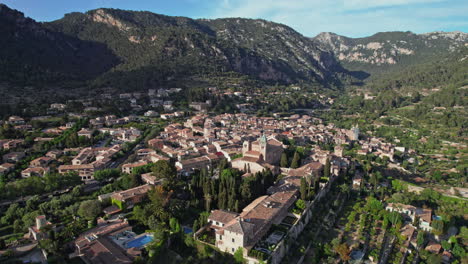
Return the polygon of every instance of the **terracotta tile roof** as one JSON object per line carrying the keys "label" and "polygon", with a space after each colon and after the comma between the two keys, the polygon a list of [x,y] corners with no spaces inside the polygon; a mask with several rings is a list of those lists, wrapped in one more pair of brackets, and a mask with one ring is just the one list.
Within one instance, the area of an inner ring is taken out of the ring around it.
{"label": "terracotta tile roof", "polygon": [[237,159],[248,162],[254,162],[254,163],[259,161],[258,158],[250,157],[244,157],[246,156]]}
{"label": "terracotta tile roof", "polygon": [[87,169],[92,169],[95,167],[91,164],[84,164],[80,165],[62,165],[58,167],[59,171],[62,170],[70,170]]}
{"label": "terracotta tile roof", "polygon": [[276,184],[275,185],[268,188],[267,192],[269,193],[273,193],[285,191],[292,191],[297,190],[300,188],[300,184],[301,180],[303,177],[299,176],[289,176],[282,179]]}
{"label": "terracotta tile roof", "polygon": [[287,215],[289,207],[293,204],[296,199],[296,195],[297,191],[290,191],[286,192],[278,192],[271,195],[258,198],[251,204],[244,209],[240,216],[245,221],[254,225],[253,233],[251,237],[260,239],[268,230],[272,224],[279,224],[284,218]]}
{"label": "terracotta tile roof", "polygon": [[425,250],[426,250],[432,253],[438,254],[441,250],[442,248],[441,244],[436,243],[432,241],[426,246]]}
{"label": "terracotta tile roof", "polygon": [[22,171],[22,173],[31,173],[29,172],[34,173],[43,174],[45,171],[45,169],[40,167],[34,167],[32,168],[28,168]]}
{"label": "terracotta tile roof", "polygon": [[246,151],[244,155],[258,156],[262,154],[261,153],[257,151]]}
{"label": "terracotta tile roof", "polygon": [[431,223],[432,219],[432,210],[430,209],[417,208],[416,211],[416,215],[422,220],[428,223]]}
{"label": "terracotta tile roof", "polygon": [[142,195],[147,193],[152,187],[151,185],[145,184],[147,185],[142,185],[137,187],[126,190],[116,193],[115,193],[111,196],[114,200],[115,199],[122,201],[137,195]]}
{"label": "terracotta tile roof", "polygon": [[145,161],[138,161],[140,162],[130,163],[128,163],[121,166],[124,168],[134,168],[146,165],[149,163]]}
{"label": "terracotta tile roof", "polygon": [[288,173],[289,176],[307,176],[311,174],[313,170],[314,171],[318,171],[322,169],[323,167],[323,165],[319,162],[311,162],[299,168],[290,170]]}
{"label": "terracotta tile roof", "polygon": [[117,213],[121,211],[121,209],[115,205],[114,205],[107,207],[103,209],[103,212],[106,214],[113,214]]}
{"label": "terracotta tile roof", "polygon": [[90,261],[90,263],[97,264],[125,264],[134,262],[130,258],[123,253],[121,248],[119,248],[106,238],[99,238],[94,241],[86,248],[82,250],[82,253],[86,259]]}
{"label": "terracotta tile roof", "polygon": [[223,210],[213,210],[207,219],[225,224],[226,224],[237,217],[239,215],[236,213]]}
{"label": "terracotta tile roof", "polygon": [[9,163],[2,163],[4,164],[0,164],[0,168],[1,167],[8,169],[13,167],[16,165]]}
{"label": "terracotta tile roof", "polygon": [[406,225],[400,230],[401,234],[405,236],[408,239],[406,240],[410,240],[412,237],[416,229],[416,228],[411,225],[408,224]]}
{"label": "terracotta tile roof", "polygon": [[236,218],[231,221],[224,229],[225,230],[239,234],[244,234],[250,237],[252,236],[255,226],[255,224],[249,222],[250,220],[248,219],[244,220],[240,218]]}
{"label": "terracotta tile roof", "polygon": [[282,143],[279,141],[275,139],[268,139],[268,144],[271,145],[278,146],[282,146]]}

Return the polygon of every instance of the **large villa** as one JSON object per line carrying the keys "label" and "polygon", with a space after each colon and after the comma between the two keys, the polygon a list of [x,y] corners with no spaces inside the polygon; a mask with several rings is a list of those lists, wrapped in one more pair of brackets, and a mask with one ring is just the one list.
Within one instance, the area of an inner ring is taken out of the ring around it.
{"label": "large villa", "polygon": [[[237,213],[224,210],[213,210],[208,218],[208,225],[199,230],[195,234],[195,238],[202,242],[218,248],[220,250],[232,254],[241,249],[245,258],[249,264],[253,264],[268,260],[274,264],[280,263],[280,262],[287,250],[288,245],[285,241],[286,236],[293,238],[297,237],[311,218],[310,212],[307,208],[298,210],[296,203],[299,195],[300,180],[300,176],[289,176],[279,181],[276,185],[270,187],[267,191],[269,195],[265,195],[256,199],[244,208],[241,213]],[[328,191],[327,185],[323,187],[317,195],[315,200],[319,200],[323,195],[322,190]],[[307,205],[312,205],[313,202]]]}
{"label": "large villa", "polygon": [[109,223],[105,223],[84,233],[79,237],[75,241],[76,250],[75,254],[81,257],[81,258],[85,263],[104,264],[128,264],[133,263],[134,258],[141,255],[141,251],[145,245],[153,241],[153,237],[150,235],[145,233],[137,236],[132,230],[132,228],[126,220],[119,220]]}
{"label": "large villa", "polygon": [[234,253],[239,248],[251,249],[268,231],[272,225],[280,225],[284,219],[288,216],[288,211],[297,199],[296,195],[298,191],[288,191],[286,192],[278,192],[268,196],[259,197],[246,207],[243,210],[240,214],[218,210],[212,212],[208,219],[211,225],[211,228],[215,230],[216,236],[216,246],[223,251]]}

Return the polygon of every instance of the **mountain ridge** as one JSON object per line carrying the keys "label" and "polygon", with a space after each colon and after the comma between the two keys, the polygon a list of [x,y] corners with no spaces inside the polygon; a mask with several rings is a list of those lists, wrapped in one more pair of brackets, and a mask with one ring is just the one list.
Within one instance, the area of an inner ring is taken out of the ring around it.
{"label": "mountain ridge", "polygon": [[[350,38],[331,33],[322,33],[312,38],[302,35],[289,26],[261,19],[228,18],[210,19],[195,19],[162,15],[146,11],[134,11],[106,8],[93,9],[83,13],[77,12],[66,14],[63,18],[49,22],[37,22],[29,18],[25,18],[24,14],[0,4],[1,24],[5,29],[0,32],[0,36],[5,35],[0,42],[4,50],[0,55],[0,80],[21,80],[25,83],[33,83],[43,78],[45,83],[57,79],[61,81],[78,80],[97,85],[136,88],[162,85],[169,80],[200,75],[214,75],[233,72],[267,82],[293,83],[304,82],[318,83],[326,87],[342,87],[348,83],[358,82],[379,71],[430,61],[439,56],[445,56],[455,42],[444,40],[441,36],[458,36],[457,45],[466,41],[468,34],[461,32],[443,32],[416,34],[409,32],[381,32],[365,38]],[[26,20],[29,27],[20,27]],[[29,76],[27,71],[32,71],[36,77]],[[23,40],[16,35],[27,35]]]}
{"label": "mountain ridge", "polygon": [[323,32],[312,38],[312,41],[325,50],[333,52],[338,60],[342,62],[344,67],[354,70],[363,70],[374,74],[380,71],[389,71],[400,68],[400,64],[404,66],[425,63],[445,57],[456,51],[468,43],[468,34],[460,31],[448,32],[438,31],[418,34],[408,31],[394,31],[390,32],[379,32],[371,36],[359,38],[351,38],[328,32]]}
{"label": "mountain ridge", "polygon": [[[252,26],[253,20],[242,20],[242,25],[245,29],[239,29],[239,23],[233,27],[227,24],[236,23],[231,19],[220,19],[211,21],[161,15],[145,11],[130,11],[100,8],[83,13],[74,12],[66,15],[61,19],[50,22],[38,23],[31,19],[37,29],[78,39],[84,42],[96,43],[109,49],[119,62],[113,65],[111,69],[104,72],[104,76],[117,72],[144,76],[149,86],[161,83],[157,80],[171,79],[206,72],[212,73],[233,71],[265,81],[289,83],[304,81],[318,82],[324,85],[339,85],[340,81],[337,75],[350,75],[329,52],[318,49],[306,38],[287,26],[264,21],[270,27],[264,30],[272,33],[272,27],[281,28],[272,37],[263,35],[257,38],[255,34],[261,31],[261,26]],[[259,42],[263,38],[271,40],[280,48],[271,50],[266,46]],[[243,39],[242,33],[251,29],[256,30],[251,37],[255,37],[254,41]],[[221,34],[223,30],[232,32],[229,37]],[[288,39],[296,39],[301,46],[291,43]],[[24,14],[17,12],[19,19],[24,18]],[[42,64],[33,66],[47,67]],[[51,51],[49,57],[55,56]],[[10,53],[17,54],[18,50]],[[8,9],[5,5],[2,10]]]}

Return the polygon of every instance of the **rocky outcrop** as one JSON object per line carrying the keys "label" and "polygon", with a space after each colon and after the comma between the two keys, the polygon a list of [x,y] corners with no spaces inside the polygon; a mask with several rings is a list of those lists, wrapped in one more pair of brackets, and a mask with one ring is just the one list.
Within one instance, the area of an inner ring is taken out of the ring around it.
{"label": "rocky outcrop", "polygon": [[[347,74],[332,54],[319,48],[310,40],[287,26],[267,21],[235,18],[235,19],[196,20],[180,17],[172,17],[146,12],[137,12],[114,9],[99,9],[89,11],[84,14],[76,13],[72,16],[66,16],[62,19],[48,24],[51,28],[84,39],[108,45],[121,59],[122,63],[114,69],[127,71],[129,67],[158,67],[176,62],[188,64],[178,64],[176,70],[168,70],[180,72],[180,68],[191,69],[195,72],[202,70],[196,67],[216,68],[225,71],[234,71],[252,76],[261,80],[290,83],[302,80],[320,82],[326,84],[330,82],[340,83],[336,73]],[[188,65],[194,63],[198,66]]]}
{"label": "rocky outcrop", "polygon": [[[128,31],[132,28],[129,26],[125,25],[125,23],[114,17],[103,9],[99,9],[89,14],[90,18],[95,22],[107,24],[107,25],[115,27],[120,30],[123,31]],[[134,36],[131,37],[135,38]]]}
{"label": "rocky outcrop", "polygon": [[369,37],[363,38],[349,38],[332,33],[324,32],[311,39],[312,41],[324,49],[333,52],[337,59],[345,63],[351,63],[355,62],[378,66],[399,64],[401,62],[407,63],[411,60],[418,62],[423,61],[425,57],[429,58],[434,55],[450,52],[456,50],[467,42],[468,38],[468,34],[461,32],[434,32],[422,34],[414,34],[410,32],[389,32],[379,33]]}

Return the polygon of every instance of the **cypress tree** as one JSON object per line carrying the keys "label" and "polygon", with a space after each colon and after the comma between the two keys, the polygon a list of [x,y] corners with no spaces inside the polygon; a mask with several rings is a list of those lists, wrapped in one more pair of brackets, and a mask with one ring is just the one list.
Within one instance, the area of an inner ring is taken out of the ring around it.
{"label": "cypress tree", "polygon": [[208,212],[212,211],[211,210],[212,196],[210,194],[206,194],[204,198],[205,198],[205,210]]}
{"label": "cypress tree", "polygon": [[324,177],[330,177],[330,172],[331,166],[329,158],[327,158],[324,168]]}
{"label": "cypress tree", "polygon": [[306,200],[307,196],[307,184],[305,178],[301,178],[300,186],[300,190],[301,198],[302,200]]}
{"label": "cypress tree", "polygon": [[288,158],[286,153],[284,151],[281,156],[280,166],[285,168],[288,167]]}
{"label": "cypress tree", "polygon": [[290,167],[294,169],[298,168],[300,165],[300,157],[298,152],[295,152],[293,158],[292,163],[291,161],[291,165]]}
{"label": "cypress tree", "polygon": [[223,188],[222,192],[221,190],[218,197],[218,208],[221,209],[226,209],[226,193]]}

